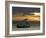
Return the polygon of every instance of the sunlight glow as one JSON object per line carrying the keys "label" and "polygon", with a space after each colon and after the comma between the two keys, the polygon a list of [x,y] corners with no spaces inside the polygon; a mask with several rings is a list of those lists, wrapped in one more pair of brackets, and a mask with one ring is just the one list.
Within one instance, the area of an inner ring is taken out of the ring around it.
{"label": "sunlight glow", "polygon": [[35,16],[40,16],[40,13],[34,13]]}

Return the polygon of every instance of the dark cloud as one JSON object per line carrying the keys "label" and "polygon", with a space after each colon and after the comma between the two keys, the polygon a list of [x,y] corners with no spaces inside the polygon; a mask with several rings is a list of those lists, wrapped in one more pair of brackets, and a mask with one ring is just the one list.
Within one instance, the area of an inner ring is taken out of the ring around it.
{"label": "dark cloud", "polygon": [[26,13],[28,13],[31,12],[29,13],[34,12],[40,12],[40,8],[36,8],[26,7],[12,7],[12,13],[14,14],[19,13],[23,13],[21,12]]}

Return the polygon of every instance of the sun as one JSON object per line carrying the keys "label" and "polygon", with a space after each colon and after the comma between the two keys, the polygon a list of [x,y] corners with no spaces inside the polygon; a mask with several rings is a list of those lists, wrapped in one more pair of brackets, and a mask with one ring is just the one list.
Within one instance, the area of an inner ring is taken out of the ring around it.
{"label": "sun", "polygon": [[32,13],[36,16],[40,16],[40,13]]}

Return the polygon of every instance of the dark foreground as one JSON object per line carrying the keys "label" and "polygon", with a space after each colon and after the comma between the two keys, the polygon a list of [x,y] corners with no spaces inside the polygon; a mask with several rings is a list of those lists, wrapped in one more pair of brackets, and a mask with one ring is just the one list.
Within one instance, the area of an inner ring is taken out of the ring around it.
{"label": "dark foreground", "polygon": [[13,31],[18,30],[39,30],[40,28],[40,22],[38,21],[27,21],[29,22],[25,21],[13,21],[12,24]]}

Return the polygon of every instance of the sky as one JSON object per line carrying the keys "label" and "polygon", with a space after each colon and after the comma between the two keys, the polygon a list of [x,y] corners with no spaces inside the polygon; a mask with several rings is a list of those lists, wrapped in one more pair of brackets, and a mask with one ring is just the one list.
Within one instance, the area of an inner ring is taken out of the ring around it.
{"label": "sky", "polygon": [[40,12],[40,8],[36,8],[28,7],[12,7],[12,12],[13,14],[20,13],[28,13],[26,14],[36,12]]}

